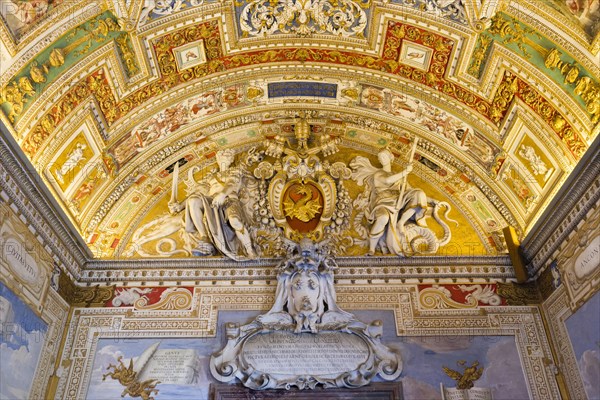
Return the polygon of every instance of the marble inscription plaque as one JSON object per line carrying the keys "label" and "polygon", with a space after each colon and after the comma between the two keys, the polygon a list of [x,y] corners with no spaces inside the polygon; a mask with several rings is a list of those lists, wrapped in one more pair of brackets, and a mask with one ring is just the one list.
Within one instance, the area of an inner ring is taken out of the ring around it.
{"label": "marble inscription plaque", "polygon": [[195,374],[199,367],[199,361],[194,349],[189,349],[185,350],[181,349],[166,349],[164,350],[156,350],[144,365],[139,373],[139,380],[142,381],[149,379],[156,379],[165,384],[192,384],[196,378]]}
{"label": "marble inscription plaque", "polygon": [[334,375],[358,369],[359,365],[365,362],[369,355],[369,349],[366,343],[359,337],[352,334],[340,332],[321,332],[317,335],[309,333],[295,334],[284,330],[256,335],[249,339],[244,347],[244,357],[255,369],[266,373],[288,375]]}

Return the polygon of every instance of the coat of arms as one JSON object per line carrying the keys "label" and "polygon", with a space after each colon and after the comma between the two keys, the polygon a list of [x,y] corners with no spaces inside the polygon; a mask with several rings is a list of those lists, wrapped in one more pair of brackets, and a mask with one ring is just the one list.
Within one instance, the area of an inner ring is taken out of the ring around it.
{"label": "coat of arms", "polygon": [[[319,186],[314,182],[310,181],[305,183],[301,182],[290,182],[291,184],[287,185],[287,189],[284,191],[283,206],[284,213],[288,222],[296,224],[296,220],[302,223],[309,223],[313,221],[318,220],[322,213],[323,205],[323,199]],[[299,226],[299,230],[304,229]]]}
{"label": "coat of arms", "polygon": [[[338,138],[322,137],[320,146],[309,147],[308,142],[311,135],[311,127],[305,118],[297,120],[293,127],[296,142],[294,148],[283,138],[279,136],[267,140],[265,154],[280,159],[281,167],[269,184],[269,201],[275,223],[284,229],[286,237],[296,241],[303,237],[318,241],[323,239],[324,228],[329,225],[336,207],[336,180],[328,173],[332,166],[327,169],[317,154],[321,152],[326,155],[336,153]],[[348,170],[344,164],[337,167]]]}

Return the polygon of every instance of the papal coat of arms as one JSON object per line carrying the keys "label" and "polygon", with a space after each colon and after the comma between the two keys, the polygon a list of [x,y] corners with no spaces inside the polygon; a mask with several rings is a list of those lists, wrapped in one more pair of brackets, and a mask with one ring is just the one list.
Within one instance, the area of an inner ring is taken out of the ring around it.
{"label": "papal coat of arms", "polygon": [[[323,230],[331,221],[336,205],[336,182],[326,169],[317,154],[321,152],[330,154],[336,151],[336,138],[329,141],[322,141],[321,146],[309,147],[310,127],[306,119],[301,119],[294,126],[294,135],[297,142],[295,150],[285,144],[281,137],[276,137],[267,142],[266,154],[281,159],[282,167],[271,181],[269,188],[269,200],[275,222],[284,229],[285,235],[288,239],[297,240],[303,237],[308,237],[319,242],[323,237]],[[343,164],[341,167],[348,169]]]}
{"label": "papal coat of arms", "polygon": [[[323,207],[323,199],[319,188],[315,182],[291,182],[284,192],[283,207],[285,216],[290,224],[292,223],[296,224],[296,220],[305,223],[309,223],[316,220],[321,216]],[[297,230],[304,230],[301,224]],[[311,227],[306,227],[311,231]]]}

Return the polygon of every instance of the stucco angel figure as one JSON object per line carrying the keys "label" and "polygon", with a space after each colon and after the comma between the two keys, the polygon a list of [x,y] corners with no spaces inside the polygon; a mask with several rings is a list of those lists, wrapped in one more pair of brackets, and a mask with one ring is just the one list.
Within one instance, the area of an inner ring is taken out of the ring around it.
{"label": "stucco angel figure", "polygon": [[407,175],[412,171],[412,165],[408,165],[402,172],[392,173],[391,168],[394,156],[389,149],[383,149],[378,154],[378,159],[382,166],[381,168],[374,167],[367,158],[359,156],[353,159],[349,165],[353,171],[352,177],[361,185],[365,184],[370,193],[365,210],[365,215],[370,225],[369,230],[369,250],[367,255],[374,255],[379,240],[385,235],[386,244],[389,251],[398,255],[403,254],[403,239],[399,235],[406,235],[406,223],[413,219],[418,226],[426,227],[424,216],[428,206],[428,199],[423,190],[416,188],[411,188],[407,185],[403,194],[401,189]]}
{"label": "stucco angel figure", "polygon": [[182,203],[175,201],[169,202],[169,209],[172,214],[185,210],[184,226],[185,231],[193,238],[192,242],[195,247],[191,249],[192,254],[201,256],[214,254],[215,248],[228,257],[236,260],[240,260],[246,257],[238,255],[238,250],[240,243],[247,258],[256,257],[246,219],[246,214],[240,198],[241,191],[246,183],[246,174],[242,167],[231,167],[234,160],[234,152],[228,149],[219,151],[216,155],[219,171],[211,174],[197,185],[193,193]]}
{"label": "stucco angel figure", "polygon": [[278,284],[274,304],[269,312],[258,317],[258,321],[265,325],[269,325],[281,327],[293,326],[296,333],[305,332],[317,333],[319,328],[323,329],[346,324],[354,320],[354,316],[342,310],[337,306],[333,275],[336,265],[334,259],[317,254],[317,246],[309,239],[304,238],[300,242],[298,255],[282,262],[278,267]]}

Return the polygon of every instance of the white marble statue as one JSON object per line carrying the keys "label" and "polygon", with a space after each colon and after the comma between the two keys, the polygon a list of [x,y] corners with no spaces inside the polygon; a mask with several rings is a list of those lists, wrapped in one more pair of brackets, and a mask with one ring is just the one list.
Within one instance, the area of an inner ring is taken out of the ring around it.
{"label": "white marble statue", "polygon": [[246,183],[247,176],[243,168],[232,166],[234,159],[234,154],[232,150],[220,150],[216,155],[219,171],[211,174],[196,186],[194,192],[182,203],[175,201],[169,202],[169,210],[174,213],[184,210],[185,214],[184,227],[186,232],[192,235],[195,247],[191,250],[192,254],[201,256],[214,254],[215,248],[228,257],[238,261],[245,258],[239,254],[238,247],[242,247],[246,257],[252,258],[256,257],[248,227],[245,222],[246,214],[240,199],[240,194]]}
{"label": "white marble statue", "polygon": [[402,194],[402,186],[406,177],[412,170],[410,163],[405,170],[392,174],[391,167],[394,157],[390,150],[384,149],[378,153],[378,158],[382,166],[381,168],[374,167],[367,158],[359,156],[351,161],[350,166],[353,170],[353,178],[361,185],[365,184],[369,192],[365,212],[365,216],[369,224],[369,250],[368,255],[373,255],[380,240],[385,235],[386,242],[388,250],[395,254],[403,254],[403,239],[399,236],[406,236],[406,224],[410,221],[414,221],[418,226],[426,227],[424,219],[428,206],[428,200],[426,194],[420,189],[407,187]]}

